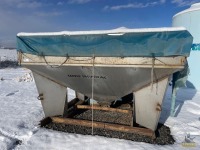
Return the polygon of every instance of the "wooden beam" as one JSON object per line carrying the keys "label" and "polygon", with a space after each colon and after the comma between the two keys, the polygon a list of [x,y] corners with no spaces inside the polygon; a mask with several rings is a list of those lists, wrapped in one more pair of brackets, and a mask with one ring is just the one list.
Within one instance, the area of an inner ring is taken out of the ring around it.
{"label": "wooden beam", "polygon": [[76,110],[76,105],[80,105],[84,104],[84,101],[82,100],[78,100],[80,99],[76,98],[74,99],[73,99],[71,103],[69,101],[68,107],[69,105],[67,112],[68,116],[67,114],[67,117],[72,117],[77,114],[77,110],[76,112],[77,108]]}
{"label": "wooden beam", "polygon": [[81,101],[77,98],[75,98],[73,99],[68,102],[68,106],[69,108],[73,106],[78,102]]}
{"label": "wooden beam", "polygon": [[[152,68],[152,58],[146,57],[147,58],[141,57],[122,57],[124,58],[118,57],[95,57],[95,61],[94,66],[117,67],[139,67]],[[156,57],[155,64],[154,68],[184,68],[184,65],[187,59],[183,56],[178,56],[176,57]],[[69,57],[67,61],[62,65],[65,66],[93,66],[93,58],[91,57]],[[22,60],[22,64],[26,65],[46,65],[45,59],[41,59],[41,56],[40,56],[25,53],[23,54],[21,60]],[[46,61],[51,64],[54,65],[59,65],[65,61],[66,57],[45,56]],[[31,60],[33,60],[28,62],[23,60],[27,59]]]}
{"label": "wooden beam", "polygon": [[76,108],[79,109],[90,109],[99,110],[108,111],[117,112],[130,114],[134,113],[130,110],[127,110],[114,108],[106,107],[90,105],[77,105]]}
{"label": "wooden beam", "polygon": [[84,120],[74,119],[68,118],[52,117],[51,116],[52,122],[57,123],[61,123],[65,124],[76,125],[88,127],[92,127],[92,124],[94,128],[98,128],[111,130],[116,131],[132,133],[143,135],[149,136],[153,138],[155,138],[155,135],[153,131],[149,129],[136,127],[132,127],[123,125],[114,124],[99,122],[93,121],[93,124],[92,121]]}

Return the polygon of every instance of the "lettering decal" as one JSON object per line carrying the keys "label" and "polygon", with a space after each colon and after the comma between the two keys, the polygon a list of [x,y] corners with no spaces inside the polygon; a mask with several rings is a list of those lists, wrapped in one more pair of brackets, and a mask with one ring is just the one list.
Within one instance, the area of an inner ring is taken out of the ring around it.
{"label": "lettering decal", "polygon": [[[66,76],[69,76],[67,77],[74,78],[86,78],[90,79],[94,76],[88,75],[81,75],[71,74]],[[96,76],[95,74],[94,79],[106,79],[106,76]]]}

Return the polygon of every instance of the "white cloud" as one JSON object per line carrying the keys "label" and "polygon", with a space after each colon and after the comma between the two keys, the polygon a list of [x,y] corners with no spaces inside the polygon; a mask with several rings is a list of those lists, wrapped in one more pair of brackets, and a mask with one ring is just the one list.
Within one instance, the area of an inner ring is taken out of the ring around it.
{"label": "white cloud", "polygon": [[159,0],[161,1],[159,2],[164,4],[166,1],[167,0]]}
{"label": "white cloud", "polygon": [[[64,30],[65,26],[55,21],[55,18],[60,18],[57,16],[60,16],[67,12],[64,11],[56,10],[55,6],[50,3],[45,3],[45,1],[27,0],[0,0],[0,41],[4,40],[8,41],[13,41],[14,44],[15,42],[15,38],[17,33],[20,32],[44,32]],[[57,5],[57,1],[55,4]]]}
{"label": "white cloud", "polygon": [[46,31],[50,29],[53,29],[54,26],[52,22],[50,22],[47,20],[43,18],[39,17],[38,16],[29,14],[30,15],[22,14],[8,11],[2,11],[0,10],[0,30],[1,36],[3,35],[8,36],[12,35],[14,36],[17,32],[28,31]]}
{"label": "white cloud", "polygon": [[122,9],[135,8],[140,8],[151,7],[157,5],[163,4],[167,1],[165,0],[159,0],[161,1],[157,1],[145,3],[131,3],[123,5],[109,6],[108,5],[104,7],[104,10],[118,10]]}
{"label": "white cloud", "polygon": [[46,17],[59,16],[64,14],[64,12],[61,12],[56,11],[52,12],[35,12],[34,14],[37,16],[42,17]]}
{"label": "white cloud", "polygon": [[104,10],[117,10],[124,9],[133,8],[131,9],[136,8],[141,8],[152,7],[158,5],[164,4],[166,1],[167,0],[158,0],[160,1],[156,1],[144,3],[131,3],[123,5],[109,6],[108,5],[104,7]]}
{"label": "white cloud", "polygon": [[171,3],[174,4],[175,4],[179,7],[189,6],[195,3],[200,2],[200,0],[172,0]]}
{"label": "white cloud", "polygon": [[90,2],[92,0],[69,0],[68,3],[71,4],[82,4]]}
{"label": "white cloud", "polygon": [[[0,37],[0,41],[3,40],[8,41],[8,39],[11,47],[14,45],[11,43],[15,43],[16,39],[15,38],[17,33],[22,32],[43,32],[56,31],[63,30],[63,27],[59,27],[61,26],[56,22],[46,19],[48,16],[44,14],[40,14],[41,16],[31,15],[21,14],[13,12],[8,11],[8,12],[0,10],[0,33],[1,33]],[[55,13],[53,14],[49,14],[52,15],[58,15]],[[41,17],[42,15],[45,17]]]}
{"label": "white cloud", "polygon": [[19,8],[37,8],[42,6],[42,3],[34,1],[32,2],[26,2],[20,3],[16,6]]}
{"label": "white cloud", "polygon": [[60,5],[60,6],[64,4],[65,3],[60,1],[56,4],[59,5]]}
{"label": "white cloud", "polygon": [[30,0],[1,0],[0,2],[1,8],[2,6],[7,7],[8,5],[8,7],[23,8],[37,8],[42,6],[43,4],[41,2]]}

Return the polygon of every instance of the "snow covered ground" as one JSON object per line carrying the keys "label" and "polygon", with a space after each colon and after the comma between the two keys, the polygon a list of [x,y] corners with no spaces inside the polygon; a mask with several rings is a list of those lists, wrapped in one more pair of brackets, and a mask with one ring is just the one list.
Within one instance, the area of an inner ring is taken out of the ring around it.
{"label": "snow covered ground", "polygon": [[10,60],[14,61],[17,60],[17,51],[13,49],[12,50],[6,49],[0,49],[0,61]]}
{"label": "snow covered ground", "polygon": [[[0,90],[0,150],[14,149],[17,150],[31,150],[29,149],[38,150],[42,149],[77,150],[94,150],[92,149],[100,150],[104,149],[111,150],[109,149],[123,150],[146,149],[196,149],[200,149],[200,92],[193,89],[186,88],[179,90],[177,98],[176,111],[176,117],[169,117],[171,91],[171,87],[169,87],[164,101],[162,114],[161,115],[160,122],[162,122],[169,126],[176,141],[174,145],[161,146],[119,139],[109,138],[98,136],[82,135],[66,133],[45,129],[38,126],[39,121],[44,117],[44,115],[40,101],[36,100],[38,95],[34,81],[32,79],[31,71],[24,68],[7,68],[3,69],[0,69]],[[183,147],[181,142],[185,141],[185,136],[190,134],[190,138],[196,143],[195,147]],[[69,98],[74,98],[74,91],[70,90]],[[6,54],[0,50],[1,59]],[[17,55],[12,53],[14,57]]]}

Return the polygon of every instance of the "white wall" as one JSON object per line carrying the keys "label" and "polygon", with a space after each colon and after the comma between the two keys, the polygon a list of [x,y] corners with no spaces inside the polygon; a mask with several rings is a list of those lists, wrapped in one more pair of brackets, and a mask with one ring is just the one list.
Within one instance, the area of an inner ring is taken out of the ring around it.
{"label": "white wall", "polygon": [[[172,26],[176,27],[181,26],[185,27],[192,35],[194,39],[193,38],[193,43],[196,44],[200,44],[200,2],[199,5],[194,8],[193,6],[188,9],[184,11],[179,13],[173,17],[173,21]],[[200,49],[196,50],[191,50],[190,56],[188,59],[188,61],[190,69],[190,74],[188,78],[188,81],[192,83],[197,90],[200,90]]]}

